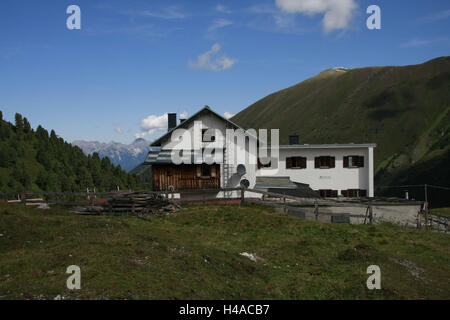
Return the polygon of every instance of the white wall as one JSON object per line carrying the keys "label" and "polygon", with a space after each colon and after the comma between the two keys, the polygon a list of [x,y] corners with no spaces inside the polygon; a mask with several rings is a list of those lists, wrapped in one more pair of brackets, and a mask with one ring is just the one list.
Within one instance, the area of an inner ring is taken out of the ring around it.
{"label": "white wall", "polygon": [[[193,148],[190,137],[194,138],[194,121],[188,124],[187,133],[183,136],[183,140],[177,141],[176,147],[173,147],[173,143],[171,141],[172,134],[167,138],[161,142],[161,149],[175,149],[179,150],[184,149],[189,149]],[[195,121],[202,121],[202,128],[205,129],[209,128],[216,129],[221,132],[225,138],[225,122],[212,114],[205,114],[198,117]],[[201,145],[201,147],[204,147],[209,143],[201,142],[201,136],[200,136],[198,141]],[[201,135],[201,130],[199,134]]]}
{"label": "white wall", "polygon": [[[354,189],[358,189],[367,190],[369,197],[372,192],[373,197],[373,173],[369,174],[371,166],[373,172],[373,148],[335,148],[328,147],[326,148],[319,148],[307,149],[303,148],[293,149],[281,149],[279,167],[277,171],[263,168],[256,171],[256,176],[269,176],[273,175],[284,176],[289,176],[292,182],[296,182],[309,184],[313,190],[326,189],[338,190],[338,194],[341,194],[341,190]],[[314,158],[319,156],[331,156],[335,157],[335,168],[329,169],[315,169]],[[343,156],[364,156],[364,168],[343,168]],[[307,169],[286,169],[286,157],[307,157]],[[372,153],[368,150],[372,149]]]}
{"label": "white wall", "polygon": [[374,197],[374,149],[375,148],[372,147],[368,148],[369,161],[368,172],[369,177],[368,178],[369,189],[368,196],[370,197]]}

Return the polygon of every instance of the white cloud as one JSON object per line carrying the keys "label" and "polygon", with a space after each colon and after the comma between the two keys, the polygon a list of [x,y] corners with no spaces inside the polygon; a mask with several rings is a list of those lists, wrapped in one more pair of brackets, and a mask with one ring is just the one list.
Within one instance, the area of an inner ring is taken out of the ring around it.
{"label": "white cloud", "polygon": [[221,18],[214,21],[212,25],[208,28],[208,31],[213,31],[217,29],[225,27],[233,24],[234,23],[230,20],[225,19]]}
{"label": "white cloud", "polygon": [[167,129],[168,121],[167,123],[168,115],[166,112],[165,114],[164,114],[160,116],[154,115],[150,115],[141,121],[140,125],[141,129],[145,130],[154,129]]}
{"label": "white cloud", "polygon": [[119,125],[115,125],[114,130],[115,132],[119,134],[123,134],[123,130],[122,129]]}
{"label": "white cloud", "polygon": [[355,0],[275,0],[277,5],[283,12],[292,14],[299,13],[305,14],[311,16],[318,14],[324,14],[323,23],[324,31],[329,32],[335,30],[343,29],[347,28],[354,14],[357,7]]}
{"label": "white cloud", "polygon": [[400,45],[400,47],[404,48],[421,47],[431,45],[437,43],[447,42],[450,40],[447,38],[437,38],[435,39],[413,39]]}
{"label": "white cloud", "polygon": [[145,16],[156,18],[164,19],[166,20],[183,19],[187,17],[187,14],[183,13],[178,6],[169,6],[158,12],[149,10],[144,10],[139,12],[140,15]]}
{"label": "white cloud", "polygon": [[156,131],[161,130],[167,130],[168,124],[168,114],[166,113],[160,116],[156,115],[150,115],[142,120],[140,123],[140,127],[142,132],[135,134],[136,139],[137,138],[142,138],[148,135],[153,135]]}
{"label": "white cloud", "polygon": [[188,117],[188,113],[189,112],[185,111],[181,113],[180,114],[180,118],[182,119],[186,119]]}
{"label": "white cloud", "polygon": [[426,16],[424,19],[421,20],[424,22],[433,22],[449,18],[450,16],[450,10],[443,10],[445,11],[438,12],[431,15]]}
{"label": "white cloud", "polygon": [[247,26],[253,29],[278,33],[300,35],[304,34],[308,31],[304,24],[300,24],[295,15],[281,10],[274,5],[262,4],[256,4],[244,9],[244,12],[250,15],[247,24]]}
{"label": "white cloud", "polygon": [[221,50],[221,46],[219,43],[215,43],[210,50],[198,56],[196,61],[189,61],[188,66],[194,69],[204,69],[216,71],[223,71],[232,67],[237,61],[236,59],[230,58],[225,55],[218,56],[219,51]]}
{"label": "white cloud", "polygon": [[235,114],[234,114],[230,112],[224,112],[224,116],[227,120],[228,119],[232,118]]}
{"label": "white cloud", "polygon": [[246,11],[246,12],[254,14],[272,14],[276,13],[276,9],[273,7],[266,4],[256,4],[258,5],[254,5],[244,10]]}
{"label": "white cloud", "polygon": [[223,5],[219,4],[215,7],[215,9],[216,11],[222,13],[229,14],[233,12],[230,9]]}
{"label": "white cloud", "polygon": [[295,28],[295,21],[293,16],[285,13],[277,13],[273,15],[275,22],[278,27],[282,29],[293,28]]}
{"label": "white cloud", "polygon": [[134,135],[136,139],[141,138],[143,138],[149,135],[151,135],[155,132],[157,131],[155,130],[149,130],[149,131],[138,133],[137,133]]}

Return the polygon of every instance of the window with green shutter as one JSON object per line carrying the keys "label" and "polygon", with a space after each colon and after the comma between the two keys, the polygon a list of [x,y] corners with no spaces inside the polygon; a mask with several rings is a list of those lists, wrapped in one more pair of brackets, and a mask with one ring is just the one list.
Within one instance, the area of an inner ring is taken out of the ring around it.
{"label": "window with green shutter", "polygon": [[357,189],[349,189],[347,190],[341,190],[342,197],[343,196],[349,198],[354,198],[367,197],[367,190]]}
{"label": "window with green shutter", "polygon": [[286,168],[289,169],[306,169],[307,167],[307,158],[305,157],[289,157],[291,158],[286,158]]}
{"label": "window with green shutter", "polygon": [[324,169],[335,168],[335,157],[329,156],[322,156],[318,157],[315,157],[315,168],[320,169]]}
{"label": "window with green shutter", "polygon": [[345,156],[343,159],[343,167],[346,168],[360,168],[364,167],[364,156]]}
{"label": "window with green shutter", "polygon": [[318,190],[320,197],[326,198],[328,197],[333,198],[337,198],[338,196],[338,190],[322,189],[320,190]]}

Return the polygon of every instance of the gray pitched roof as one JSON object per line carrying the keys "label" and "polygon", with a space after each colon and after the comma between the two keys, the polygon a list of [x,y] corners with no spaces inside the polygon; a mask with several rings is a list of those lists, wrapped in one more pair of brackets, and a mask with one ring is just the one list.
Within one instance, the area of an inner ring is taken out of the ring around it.
{"label": "gray pitched roof", "polygon": [[202,113],[207,112],[208,112],[216,116],[224,121],[229,123],[234,129],[242,129],[241,127],[212,110],[209,106],[206,106],[200,110],[196,113],[181,123],[153,142],[152,142],[150,146],[154,147],[156,146],[160,146],[162,141],[167,137],[175,130],[181,128],[187,128],[189,123],[191,122]]}
{"label": "gray pitched roof", "polygon": [[[172,150],[150,150],[144,163],[147,164],[173,164],[172,159]],[[193,164],[197,164],[195,161],[195,157],[194,150],[175,150],[181,158],[188,160]],[[217,159],[220,164],[223,159],[219,156],[215,159],[213,155],[201,155],[202,163],[209,163],[213,161]]]}
{"label": "gray pitched roof", "polygon": [[255,189],[277,188],[290,189],[296,189],[297,187],[298,186],[291,181],[289,176],[283,177],[285,176],[258,176],[260,177],[256,177],[256,180]]}
{"label": "gray pitched roof", "polygon": [[281,194],[294,196],[302,198],[319,198],[318,193],[311,189],[309,185],[301,183],[291,181],[290,177],[276,176],[261,176],[256,178],[256,183],[253,189],[258,189],[267,190],[268,192]]}

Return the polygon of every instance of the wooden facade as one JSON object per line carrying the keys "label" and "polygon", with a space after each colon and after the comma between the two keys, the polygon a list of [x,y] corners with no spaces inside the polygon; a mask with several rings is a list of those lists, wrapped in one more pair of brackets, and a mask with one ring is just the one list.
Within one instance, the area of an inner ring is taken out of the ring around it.
{"label": "wooden facade", "polygon": [[216,164],[210,165],[203,164],[197,165],[187,165],[183,164],[181,165],[152,165],[152,172],[153,190],[158,191],[164,191],[172,189],[177,190],[213,189],[220,189],[220,165]]}

